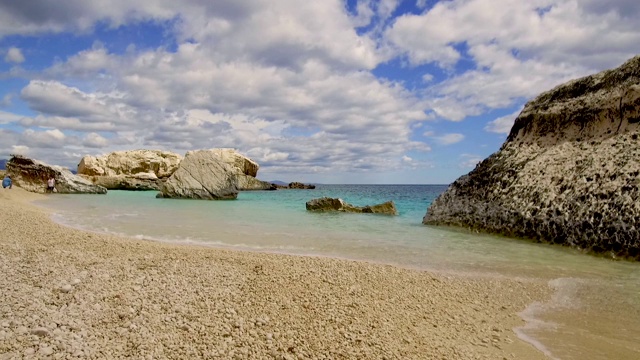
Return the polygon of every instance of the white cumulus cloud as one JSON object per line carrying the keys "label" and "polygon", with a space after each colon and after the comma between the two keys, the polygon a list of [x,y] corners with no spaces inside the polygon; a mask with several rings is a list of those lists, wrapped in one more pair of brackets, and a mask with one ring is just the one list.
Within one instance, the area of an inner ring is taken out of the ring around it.
{"label": "white cumulus cloud", "polygon": [[4,58],[5,62],[19,64],[25,61],[25,58],[21,50],[21,49],[14,47],[10,47],[7,52]]}
{"label": "white cumulus cloud", "polygon": [[530,1],[510,0],[455,0],[439,2],[423,14],[406,14],[397,18],[385,34],[385,39],[414,65],[434,63],[445,69],[450,69],[463,60],[473,65],[469,70],[452,76],[428,90],[425,94],[428,105],[441,117],[459,121],[470,115],[478,115],[490,109],[504,108],[534,96],[562,82],[603,69],[616,66],[640,51],[640,29],[636,24],[636,16],[640,14],[640,2],[625,0],[610,1],[605,3],[594,0],[534,0]]}
{"label": "white cumulus cloud", "polygon": [[[9,64],[0,76],[4,86],[0,151],[7,153],[15,146],[26,146],[31,154],[53,163],[76,164],[78,154],[137,148],[158,148],[182,153],[196,148],[233,147],[257,160],[266,174],[332,176],[341,172],[368,173],[416,168],[431,149],[421,138],[439,145],[460,144],[445,150],[472,153],[478,149],[459,150],[474,143],[479,135],[440,120],[469,121],[469,116],[478,116],[489,132],[505,133],[513,118],[486,119],[492,109],[511,109],[564,81],[617,65],[640,51],[640,2],[631,0],[513,0],[387,1],[359,0],[350,5],[342,1],[253,0],[185,1],[148,0],[143,3],[121,0],[68,0],[52,6],[46,0],[0,2],[0,39],[17,39],[4,55]],[[81,37],[95,40],[93,44],[73,52],[57,52],[39,62],[31,54],[45,54],[44,47],[32,47],[25,37],[42,40],[41,35],[56,41],[72,41]],[[468,164],[477,158],[466,156],[460,161]]]}
{"label": "white cumulus cloud", "polygon": [[445,145],[449,145],[457,143],[461,141],[465,138],[463,134],[455,133],[449,133],[451,134],[447,134],[437,137],[436,139],[440,144]]}

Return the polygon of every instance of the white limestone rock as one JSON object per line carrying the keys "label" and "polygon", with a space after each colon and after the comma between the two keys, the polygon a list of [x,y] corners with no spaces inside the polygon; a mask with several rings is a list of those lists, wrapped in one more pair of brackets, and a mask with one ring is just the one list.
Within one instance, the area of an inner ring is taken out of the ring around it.
{"label": "white limestone rock", "polygon": [[181,198],[214,200],[231,199],[236,199],[238,194],[237,179],[241,169],[235,166],[240,162],[232,149],[211,149],[209,150],[199,150],[187,152],[179,167],[163,185],[161,190],[157,197],[164,198]]}
{"label": "white limestone rock", "polygon": [[156,190],[160,188],[163,180],[171,176],[178,167],[182,159],[180,155],[172,152],[159,150],[144,150],[117,151],[98,157],[88,155],[83,157],[78,165],[78,173],[95,183],[104,186],[108,189],[137,190]]}

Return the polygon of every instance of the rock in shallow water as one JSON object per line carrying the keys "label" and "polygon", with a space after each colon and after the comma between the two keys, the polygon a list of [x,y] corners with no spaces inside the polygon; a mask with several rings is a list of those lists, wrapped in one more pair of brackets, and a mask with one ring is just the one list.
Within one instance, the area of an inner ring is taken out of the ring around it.
{"label": "rock in shallow water", "polygon": [[157,197],[166,198],[178,198],[201,199],[215,200],[236,199],[238,192],[235,172],[219,153],[214,150],[199,150],[188,152],[179,167],[165,183]]}
{"label": "rock in shallow water", "polygon": [[306,203],[306,209],[309,211],[323,212],[330,211],[346,212],[361,213],[373,213],[391,215],[398,215],[397,210],[393,201],[389,201],[381,204],[373,205],[369,205],[362,207],[358,207],[345,202],[339,198],[334,198],[324,197],[311,200]]}
{"label": "rock in shallow water", "polygon": [[269,183],[255,178],[259,167],[257,163],[233,150],[234,149],[214,149],[191,151],[187,153],[178,168],[162,186],[157,197],[162,198],[178,198],[220,200],[236,199],[239,190],[275,190],[275,186]]}
{"label": "rock in shallow water", "polygon": [[110,190],[159,190],[163,180],[169,177],[178,167],[183,156],[167,151],[140,149],[142,150],[117,151],[98,157],[84,156],[78,165],[77,172],[94,183],[105,187]]}
{"label": "rock in shallow water", "polygon": [[474,170],[458,179],[430,206],[423,220],[423,224],[460,226],[511,236],[530,238],[540,241],[567,245],[613,256],[622,256],[640,260],[640,152],[640,55],[630,60],[618,68],[569,82],[541,95],[527,104],[516,120],[508,138],[499,151],[477,165]]}

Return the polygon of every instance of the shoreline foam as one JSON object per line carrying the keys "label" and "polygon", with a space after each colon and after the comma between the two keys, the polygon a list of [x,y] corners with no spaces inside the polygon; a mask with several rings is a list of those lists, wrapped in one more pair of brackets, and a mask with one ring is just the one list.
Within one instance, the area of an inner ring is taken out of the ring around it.
{"label": "shoreline foam", "polygon": [[27,202],[44,197],[15,188],[2,192],[3,212],[0,216],[0,265],[3,275],[0,279],[0,353],[7,357],[40,357],[54,355],[105,358],[125,357],[182,358],[391,358],[395,359],[460,358],[546,359],[534,347],[520,340],[511,329],[524,323],[516,314],[534,301],[542,301],[551,295],[546,284],[508,279],[475,279],[437,274],[357,261],[226,250],[194,245],[179,245],[140,240],[78,230],[54,223],[45,211]]}

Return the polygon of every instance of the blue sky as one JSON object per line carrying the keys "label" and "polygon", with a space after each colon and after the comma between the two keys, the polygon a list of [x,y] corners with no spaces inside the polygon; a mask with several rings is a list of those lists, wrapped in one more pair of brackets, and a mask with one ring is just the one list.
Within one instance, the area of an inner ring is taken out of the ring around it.
{"label": "blue sky", "polygon": [[189,150],[230,146],[260,163],[259,179],[335,183],[448,183],[471,170],[477,162],[499,149],[523,103],[563,82],[615,66],[640,53],[640,2],[633,0],[562,0],[338,1],[249,0],[183,1],[149,0],[140,5],[128,0],[72,0],[54,3],[44,0],[21,2],[0,0],[0,159],[19,153],[53,164],[75,168],[82,156],[132,149],[161,149],[183,154]]}

